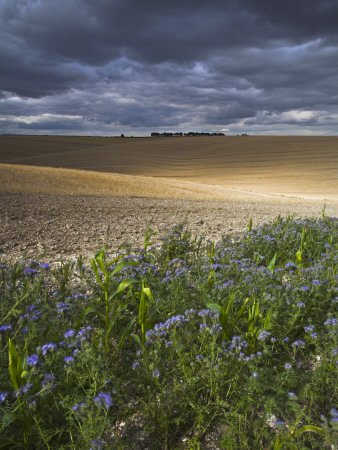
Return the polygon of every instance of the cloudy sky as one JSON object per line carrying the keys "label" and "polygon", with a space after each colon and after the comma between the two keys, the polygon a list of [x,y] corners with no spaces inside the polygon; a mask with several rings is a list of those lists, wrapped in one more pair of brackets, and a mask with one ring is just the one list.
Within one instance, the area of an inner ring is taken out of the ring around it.
{"label": "cloudy sky", "polygon": [[0,133],[41,134],[124,135],[145,136],[154,131],[213,131],[228,134],[246,133],[253,134],[338,135],[338,0],[4,0],[0,0]]}

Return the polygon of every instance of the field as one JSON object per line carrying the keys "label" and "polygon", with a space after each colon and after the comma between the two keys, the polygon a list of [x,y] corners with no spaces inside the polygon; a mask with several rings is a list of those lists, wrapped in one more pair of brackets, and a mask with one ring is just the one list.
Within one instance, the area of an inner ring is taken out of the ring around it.
{"label": "field", "polygon": [[0,274],[0,447],[34,449],[246,449],[333,449],[338,443],[337,353],[338,243],[338,207],[338,138],[291,137],[113,138],[0,136],[0,245],[1,253]]}
{"label": "field", "polygon": [[[113,138],[0,136],[0,163],[85,170],[161,178],[184,182],[187,189],[202,191],[200,184],[215,187],[211,190],[214,197],[219,190],[225,199],[236,190],[242,194],[253,192],[266,195],[289,196],[321,200],[325,199],[338,201],[338,137],[262,137],[258,136],[161,138]],[[165,196],[166,189],[163,183],[159,189],[157,183],[155,195]],[[127,195],[135,195],[130,178],[128,186],[124,185]],[[177,196],[170,182],[167,197]],[[98,178],[93,178],[93,188],[92,195],[96,193]],[[196,192],[192,197],[197,198],[205,198],[205,193]],[[111,183],[119,184],[121,179],[114,178]],[[10,183],[7,177],[7,190],[11,190]],[[147,188],[141,188],[141,195],[147,192]],[[102,178],[102,183],[106,183],[108,178]],[[148,197],[153,190],[148,188]],[[135,179],[136,188],[140,180]],[[178,185],[178,189],[182,189],[182,185]]]}

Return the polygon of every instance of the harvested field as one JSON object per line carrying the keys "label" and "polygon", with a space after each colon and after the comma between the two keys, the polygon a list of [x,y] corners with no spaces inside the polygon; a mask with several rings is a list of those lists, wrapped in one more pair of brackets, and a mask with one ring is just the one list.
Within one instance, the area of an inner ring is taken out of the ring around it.
{"label": "harvested field", "polygon": [[3,250],[2,260],[19,259],[26,251],[28,256],[45,255],[48,260],[72,259],[81,253],[88,257],[107,240],[112,250],[124,243],[141,246],[147,224],[155,231],[183,221],[194,233],[216,240],[226,233],[239,233],[245,229],[251,216],[255,226],[275,218],[278,214],[319,217],[325,205],[327,215],[338,216],[338,137],[224,137],[174,138],[108,138],[29,136],[0,136],[0,246]]}
{"label": "harvested field", "polygon": [[244,136],[161,138],[103,138],[52,136],[0,136],[0,163],[64,168],[156,177],[217,186],[223,188],[281,196],[294,196],[299,198],[338,200],[338,137]]}

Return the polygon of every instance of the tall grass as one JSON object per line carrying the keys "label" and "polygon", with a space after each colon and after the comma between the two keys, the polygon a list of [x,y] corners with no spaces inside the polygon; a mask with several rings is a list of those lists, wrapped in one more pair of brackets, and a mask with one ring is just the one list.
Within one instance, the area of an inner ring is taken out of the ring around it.
{"label": "tall grass", "polygon": [[119,448],[186,449],[205,448],[212,432],[217,438],[216,446],[228,449],[336,448],[338,427],[337,380],[338,220],[323,214],[322,219],[279,218],[255,230],[250,222],[246,234],[236,238],[225,236],[218,244],[195,237],[180,224],[161,236],[161,245],[153,246],[148,228],[143,249],[130,249],[112,259],[103,247],[86,265],[81,257],[76,264],[61,264],[56,270],[40,260],[1,265],[0,382],[0,440],[2,448],[25,448],[78,449]]}

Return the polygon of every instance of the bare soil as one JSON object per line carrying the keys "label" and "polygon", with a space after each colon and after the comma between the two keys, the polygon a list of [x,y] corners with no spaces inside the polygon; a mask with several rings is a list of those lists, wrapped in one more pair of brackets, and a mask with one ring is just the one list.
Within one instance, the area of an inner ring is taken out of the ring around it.
{"label": "bare soil", "polygon": [[[20,259],[25,253],[27,259],[42,256],[44,261],[74,260],[81,254],[87,259],[107,241],[109,251],[114,252],[123,244],[128,243],[134,246],[142,245],[146,228],[149,225],[153,231],[161,230],[182,222],[195,234],[217,241],[225,234],[237,234],[245,231],[251,216],[254,227],[274,219],[279,214],[283,216],[287,215],[320,217],[324,204],[320,202],[277,200],[265,200],[260,198],[242,201],[216,201],[140,198],[97,197],[87,196],[8,193],[0,193],[0,245],[2,262]],[[326,214],[333,216],[338,215],[338,204],[327,204]]]}

